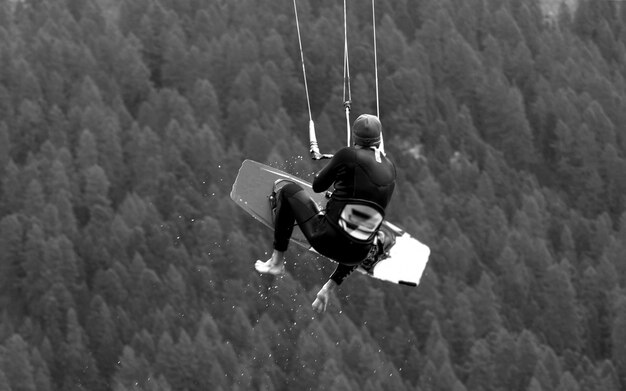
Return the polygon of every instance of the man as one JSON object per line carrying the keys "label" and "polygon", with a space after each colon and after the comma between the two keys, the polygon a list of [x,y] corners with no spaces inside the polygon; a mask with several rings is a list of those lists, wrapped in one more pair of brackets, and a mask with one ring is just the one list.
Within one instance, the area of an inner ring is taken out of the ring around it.
{"label": "man", "polygon": [[378,231],[383,220],[385,211],[394,190],[396,174],[395,167],[380,148],[382,128],[379,118],[365,113],[356,119],[352,127],[354,146],[343,148],[336,153],[329,162],[315,177],[312,185],[315,192],[324,192],[334,185],[334,189],[324,211],[320,211],[317,205],[298,184],[290,182],[282,187],[276,194],[274,248],[271,258],[267,262],[257,261],[255,267],[258,272],[279,275],[284,273],[284,255],[296,222],[314,250],[337,262],[338,266],[329,279],[319,292],[312,306],[318,312],[325,312],[332,291],[375,249]]}

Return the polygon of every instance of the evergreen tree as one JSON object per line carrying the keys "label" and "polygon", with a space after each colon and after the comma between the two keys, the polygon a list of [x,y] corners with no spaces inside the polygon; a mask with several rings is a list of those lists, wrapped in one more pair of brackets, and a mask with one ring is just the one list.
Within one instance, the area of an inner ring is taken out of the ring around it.
{"label": "evergreen tree", "polygon": [[193,109],[198,123],[203,124],[211,122],[217,118],[219,118],[220,103],[215,89],[209,80],[204,79],[200,79],[195,82],[192,90],[190,94],[190,103]]}
{"label": "evergreen tree", "polygon": [[5,168],[8,163],[10,159],[10,146],[12,145],[9,138],[9,133],[8,128],[6,123],[2,121],[0,124],[0,173],[4,173]]}
{"label": "evergreen tree", "polygon": [[479,127],[486,141],[502,151],[509,162],[516,167],[522,167],[533,162],[534,158],[534,153],[531,130],[524,113],[523,98],[518,89],[509,86],[498,71],[490,71],[478,95],[480,110],[478,115]]}
{"label": "evergreen tree", "polygon": [[472,390],[488,389],[494,382],[495,373],[494,372],[494,366],[495,362],[492,360],[492,356],[488,346],[485,340],[479,339],[474,344],[470,352],[469,362],[470,366],[468,379],[465,386]]}
{"label": "evergreen tree", "polygon": [[149,383],[153,377],[150,373],[148,363],[141,357],[137,357],[133,349],[127,346],[126,345],[123,349],[118,369],[116,371],[112,379],[113,388],[117,390],[123,389],[131,389],[134,387],[147,388],[147,383]]}
{"label": "evergreen tree", "polygon": [[97,141],[94,135],[90,130],[86,129],[81,134],[77,154],[77,160],[78,166],[80,171],[84,171],[98,163],[98,158]]}
{"label": "evergreen tree", "polygon": [[16,213],[21,210],[23,203],[23,199],[22,194],[24,193],[25,183],[20,178],[21,174],[20,169],[14,162],[13,160],[10,160],[3,172],[2,183],[1,190],[2,188],[2,197],[0,205],[2,206],[2,215],[10,213]]}
{"label": "evergreen tree", "polygon": [[[440,369],[438,375],[437,384],[439,390],[466,391],[467,389],[457,377],[450,363],[448,362],[443,365]],[[388,390],[398,389],[402,389],[397,386],[393,388],[389,387]]]}
{"label": "evergreen tree", "polygon": [[[291,368],[288,372],[288,376],[291,376],[287,383],[290,388],[317,388],[317,383],[323,369],[325,363],[331,356],[329,354],[332,345],[324,331],[318,323],[312,323],[309,328],[302,331],[298,337],[298,341],[291,364]],[[353,353],[348,356],[355,365],[364,364],[360,355],[353,349],[361,347],[362,341],[352,340],[346,350]]]}
{"label": "evergreen tree", "polygon": [[194,75],[185,74],[184,70],[188,70],[189,52],[186,46],[185,33],[177,26],[163,33],[163,39],[162,57],[160,67],[161,77],[161,81],[164,87],[182,89],[191,87],[190,80],[193,80]]}
{"label": "evergreen tree", "polygon": [[516,384],[516,380],[519,379],[519,369],[516,355],[517,353],[517,345],[515,340],[511,334],[505,329],[499,329],[494,337],[493,344],[493,353],[495,378],[494,382],[498,388],[513,390]]}
{"label": "evergreen tree", "polygon": [[389,316],[385,309],[385,294],[381,290],[375,289],[369,289],[368,296],[365,300],[367,304],[365,311],[363,315],[363,320],[367,323],[369,331],[375,336],[381,336],[386,334],[390,326],[388,322]]}
{"label": "evergreen tree", "polygon": [[7,339],[0,348],[0,363],[2,371],[5,375],[9,390],[30,391],[35,391],[36,387],[34,377],[34,370],[31,362],[27,344],[18,333]]}
{"label": "evergreen tree", "polygon": [[17,122],[14,129],[14,133],[9,135],[13,143],[15,156],[17,161],[24,161],[29,152],[35,151],[46,138],[45,130],[46,130],[44,114],[41,105],[35,100],[24,99],[19,106],[17,112]]}
{"label": "evergreen tree", "polygon": [[21,297],[21,290],[25,273],[23,267],[22,258],[23,254],[22,249],[22,245],[23,227],[16,215],[7,215],[0,220],[0,296],[9,297],[15,299]]}
{"label": "evergreen tree", "polygon": [[188,334],[183,330],[181,330],[178,342],[175,347],[173,359],[176,361],[176,371],[174,372],[175,376],[168,381],[177,389],[188,389],[190,390],[196,388],[197,381],[196,374],[197,373],[196,366],[193,343]]}
{"label": "evergreen tree", "polygon": [[543,389],[555,389],[560,382],[563,372],[562,366],[558,358],[553,350],[547,347],[539,356],[539,360],[534,370],[533,379],[536,379],[542,390]]}
{"label": "evergreen tree", "polygon": [[86,336],[84,330],[78,322],[76,311],[71,308],[67,313],[67,332],[64,341],[61,342],[59,350],[59,356],[56,362],[56,367],[53,376],[56,382],[65,390],[79,390],[83,387],[95,390],[103,390],[103,379],[100,377],[95,360],[86,346]]}
{"label": "evergreen tree", "polygon": [[175,352],[175,344],[169,332],[165,331],[159,338],[155,360],[155,369],[158,373],[162,373],[170,383],[174,384],[174,388],[180,385],[173,383],[178,379],[177,370],[178,369],[177,356]]}
{"label": "evergreen tree", "polygon": [[[80,167],[87,168],[97,163],[101,166],[107,175],[113,182],[113,186],[116,190],[115,195],[121,190],[116,189],[122,185],[126,179],[123,174],[122,150],[120,142],[120,126],[116,118],[112,115],[97,107],[92,106],[85,109],[81,123],[84,129],[90,129],[85,132],[94,133],[96,152],[86,152],[90,154],[95,154],[96,162],[93,161],[93,156],[88,157],[88,161],[78,166]],[[94,146],[88,146],[91,150]],[[117,201],[118,196],[113,199]]]}
{"label": "evergreen tree", "polygon": [[245,132],[249,135],[246,138],[243,148],[243,152],[245,156],[250,156],[251,159],[259,161],[266,161],[272,146],[270,139],[268,137],[268,130],[264,130],[256,123],[254,123],[249,126],[250,131]]}
{"label": "evergreen tree", "polygon": [[32,179],[26,188],[26,191],[24,195],[24,202],[25,206],[23,212],[26,215],[30,217],[41,219],[43,215],[45,203],[45,199],[42,186],[40,181],[36,179]]}
{"label": "evergreen tree", "polygon": [[148,96],[151,87],[149,80],[149,71],[146,64],[142,61],[140,52],[142,43],[134,35],[130,35],[124,38],[115,34],[115,43],[107,52],[111,54],[110,60],[112,68],[112,74],[121,91],[120,92],[126,106],[132,113],[136,112],[138,104]]}
{"label": "evergreen tree", "polygon": [[321,391],[333,389],[346,391],[353,390],[348,379],[341,372],[337,364],[334,359],[331,359],[326,362],[320,374],[320,381],[317,389]]}
{"label": "evergreen tree", "polygon": [[576,391],[580,390],[579,385],[575,378],[573,377],[571,373],[567,372],[565,372],[562,377],[560,382],[557,388],[556,387],[556,391],[566,391],[564,390],[572,391]]}
{"label": "evergreen tree", "polygon": [[499,312],[499,305],[492,289],[493,283],[489,275],[483,272],[476,290],[470,291],[469,296],[472,303],[476,328],[476,338],[483,338],[492,331],[499,329],[502,325],[502,321]]}
{"label": "evergreen tree", "polygon": [[85,170],[85,178],[84,199],[85,203],[94,215],[98,206],[103,210],[109,206],[110,202],[108,194],[110,183],[104,170],[99,165],[93,165]]}
{"label": "evergreen tree", "polygon": [[516,343],[516,357],[518,377],[514,380],[516,384],[515,389],[523,389],[528,384],[532,383],[534,370],[539,358],[539,352],[537,342],[529,330],[524,330],[518,337]]}
{"label": "evergreen tree", "polygon": [[90,348],[94,353],[94,358],[103,376],[109,378],[113,372],[118,358],[122,350],[120,344],[113,320],[113,315],[101,296],[96,295],[91,301],[90,305],[90,309],[86,323],[86,330],[89,341]]}
{"label": "evergreen tree", "polygon": [[544,316],[541,322],[541,329],[551,347],[557,352],[561,352],[566,349],[570,349],[575,351],[579,349],[581,341],[579,312],[576,302],[575,293],[566,269],[566,265],[562,264],[550,266],[545,277],[545,293],[550,299],[546,301],[546,307],[543,312]]}
{"label": "evergreen tree", "polygon": [[31,351],[31,362],[33,366],[34,374],[34,382],[37,390],[48,391],[52,391],[52,382],[49,369],[47,364],[44,360],[41,354],[37,348],[33,348]]}
{"label": "evergreen tree", "polygon": [[28,307],[36,313],[42,310],[41,301],[45,293],[53,283],[52,278],[52,272],[49,267],[45,262],[44,249],[46,245],[44,233],[39,224],[33,224],[26,234],[26,240],[24,244],[23,261],[23,268],[25,272],[23,283],[26,288],[26,299]]}
{"label": "evergreen tree", "polygon": [[612,327],[611,339],[612,341],[612,358],[622,384],[626,384],[626,344],[624,343],[626,340],[626,300],[622,294],[616,303],[616,315]]}
{"label": "evergreen tree", "polygon": [[248,318],[242,308],[238,306],[232,313],[231,320],[229,323],[229,327],[223,330],[224,338],[232,343],[237,350],[245,350],[250,349],[253,341],[253,329]]}

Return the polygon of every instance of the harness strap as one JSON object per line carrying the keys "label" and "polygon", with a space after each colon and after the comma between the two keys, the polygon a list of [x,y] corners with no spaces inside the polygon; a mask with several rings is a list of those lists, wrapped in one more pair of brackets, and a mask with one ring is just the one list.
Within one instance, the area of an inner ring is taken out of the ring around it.
{"label": "harness strap", "polygon": [[344,206],[339,216],[338,224],[341,229],[352,238],[357,240],[364,241],[370,240],[375,236],[383,221],[384,217],[378,205],[369,201],[356,199],[354,200],[349,200]]}

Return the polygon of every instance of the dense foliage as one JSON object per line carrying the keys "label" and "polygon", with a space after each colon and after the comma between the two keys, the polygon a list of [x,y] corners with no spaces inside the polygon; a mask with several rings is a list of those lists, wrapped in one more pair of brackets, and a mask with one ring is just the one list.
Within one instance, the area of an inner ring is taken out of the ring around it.
{"label": "dense foliage", "polygon": [[[396,286],[354,274],[340,287],[327,314],[315,316],[309,304],[333,267],[327,262],[291,248],[287,276],[277,279],[256,274],[251,264],[271,249],[271,234],[237,208],[227,195],[243,158],[261,160],[306,177],[321,166],[305,158],[308,120],[292,4],[289,0],[0,0],[0,390],[24,391],[81,390],[431,390],[608,391],[626,388],[626,25],[625,3],[587,0],[548,19],[534,0],[408,0],[376,1],[381,110],[387,149],[399,168],[398,188],[388,216],[433,248],[430,264],[418,289]],[[324,153],[343,143],[342,69],[343,39],[342,4],[328,0],[298,0],[313,113]],[[348,21],[354,113],[376,111],[370,1],[349,1]]]}

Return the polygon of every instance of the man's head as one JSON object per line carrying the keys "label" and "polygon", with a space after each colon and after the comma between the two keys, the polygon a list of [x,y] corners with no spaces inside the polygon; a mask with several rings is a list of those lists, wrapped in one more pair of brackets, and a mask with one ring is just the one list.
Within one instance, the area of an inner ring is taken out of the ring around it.
{"label": "man's head", "polygon": [[381,141],[382,126],[380,120],[376,116],[368,114],[361,114],[354,122],[352,128],[353,140],[355,145],[366,147],[375,146],[379,146]]}

